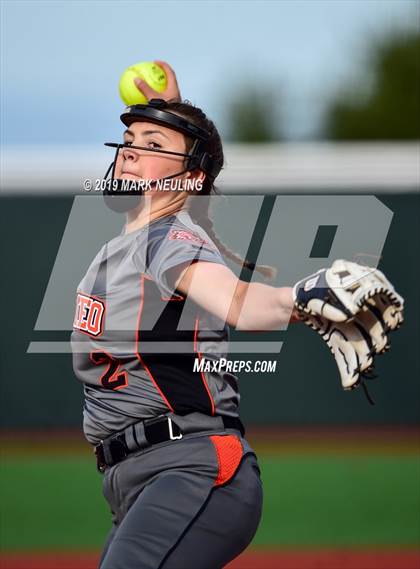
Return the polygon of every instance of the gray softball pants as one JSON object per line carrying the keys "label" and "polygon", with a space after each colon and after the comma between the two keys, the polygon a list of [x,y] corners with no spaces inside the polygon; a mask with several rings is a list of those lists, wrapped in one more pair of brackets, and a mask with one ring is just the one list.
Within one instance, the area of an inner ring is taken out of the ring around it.
{"label": "gray softball pants", "polygon": [[[218,434],[233,436],[242,443],[242,457],[235,469],[231,459],[221,457],[212,437],[194,434],[181,440],[162,443],[148,450],[131,455],[123,461],[106,470],[103,483],[103,492],[110,505],[113,516],[113,525],[103,551],[99,569],[221,569],[238,555],[248,546],[255,534],[261,517],[262,505],[262,486],[257,458],[246,440],[235,430]],[[223,472],[231,477],[223,482]]]}

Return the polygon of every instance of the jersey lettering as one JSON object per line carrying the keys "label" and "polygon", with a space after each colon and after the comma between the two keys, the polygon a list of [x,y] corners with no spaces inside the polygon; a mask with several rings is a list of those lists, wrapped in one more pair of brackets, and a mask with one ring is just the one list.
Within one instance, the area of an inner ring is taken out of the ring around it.
{"label": "jersey lettering", "polygon": [[93,298],[81,293],[77,294],[75,319],[73,324],[74,328],[88,334],[96,337],[101,335],[103,331],[103,324],[105,309],[105,304],[97,298]]}
{"label": "jersey lettering", "polygon": [[204,245],[210,245],[208,242],[195,233],[191,231],[183,230],[170,230],[168,238],[170,240],[183,240],[193,242]]}

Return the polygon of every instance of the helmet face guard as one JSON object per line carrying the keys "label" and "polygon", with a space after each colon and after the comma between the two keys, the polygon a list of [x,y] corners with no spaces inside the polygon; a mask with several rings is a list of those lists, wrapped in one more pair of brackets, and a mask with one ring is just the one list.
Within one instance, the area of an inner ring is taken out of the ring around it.
{"label": "helmet face guard", "polygon": [[[120,149],[125,147],[133,149],[145,150],[163,154],[181,156],[186,158],[186,166],[182,171],[162,179],[163,180],[174,178],[187,172],[199,169],[214,179],[220,172],[222,165],[213,158],[205,149],[210,136],[209,132],[197,126],[186,119],[166,110],[167,102],[161,99],[152,99],[147,105],[143,104],[128,106],[120,117],[125,126],[130,126],[133,122],[142,121],[152,122],[180,132],[194,140],[191,150],[188,154],[145,147],[135,146],[131,144],[105,143],[106,146],[116,148],[114,160],[110,165],[104,177],[106,180],[111,172],[111,178],[104,191],[104,195],[122,195],[114,179],[116,163]],[[133,195],[133,192],[123,192],[127,195]],[[138,190],[135,195],[142,195]]]}

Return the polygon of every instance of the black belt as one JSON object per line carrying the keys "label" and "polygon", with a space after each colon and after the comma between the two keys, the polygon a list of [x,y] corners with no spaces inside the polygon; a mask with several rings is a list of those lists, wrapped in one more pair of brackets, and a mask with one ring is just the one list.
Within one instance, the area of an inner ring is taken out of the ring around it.
{"label": "black belt", "polygon": [[[173,418],[167,416],[163,416],[152,419],[143,421],[144,430],[144,434],[146,441],[146,445],[141,446],[137,443],[133,448],[129,449],[126,439],[126,429],[116,433],[107,438],[97,445],[94,450],[97,460],[97,467],[100,472],[104,471],[106,467],[116,464],[141,448],[148,448],[156,444],[171,440],[177,440],[182,439],[184,434]],[[239,430],[244,437],[245,431],[243,424],[238,417],[220,416],[225,428]],[[196,431],[188,431],[191,432],[200,432],[201,428]],[[127,428],[135,428],[134,424]]]}

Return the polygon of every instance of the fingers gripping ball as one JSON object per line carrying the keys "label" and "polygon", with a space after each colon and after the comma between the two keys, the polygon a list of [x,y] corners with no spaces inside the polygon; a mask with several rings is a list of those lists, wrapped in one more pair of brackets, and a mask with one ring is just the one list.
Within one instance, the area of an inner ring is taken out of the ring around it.
{"label": "fingers gripping ball", "polygon": [[120,79],[119,90],[121,98],[126,105],[142,104],[146,104],[148,101],[146,97],[138,88],[134,83],[134,79],[139,78],[145,81],[151,88],[160,93],[164,91],[167,87],[167,78],[165,72],[160,66],[153,62],[143,62],[127,67]]}

